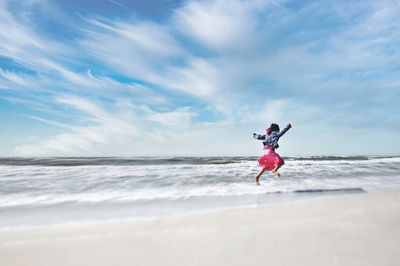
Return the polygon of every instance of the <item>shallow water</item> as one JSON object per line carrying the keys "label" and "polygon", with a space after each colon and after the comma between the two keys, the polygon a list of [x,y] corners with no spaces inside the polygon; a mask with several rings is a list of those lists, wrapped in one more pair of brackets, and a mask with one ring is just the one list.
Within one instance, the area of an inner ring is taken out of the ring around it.
{"label": "shallow water", "polygon": [[5,227],[14,226],[115,219],[126,219],[183,214],[201,211],[251,206],[286,201],[292,201],[334,195],[342,193],[356,193],[383,190],[400,187],[400,157],[369,157],[365,156],[351,157],[321,157],[285,157],[286,164],[280,170],[282,177],[278,179],[270,173],[265,173],[261,178],[261,186],[255,186],[253,179],[260,169],[257,163],[256,157],[201,157],[139,158],[103,157],[83,158],[75,157],[67,158],[0,158],[0,226]]}

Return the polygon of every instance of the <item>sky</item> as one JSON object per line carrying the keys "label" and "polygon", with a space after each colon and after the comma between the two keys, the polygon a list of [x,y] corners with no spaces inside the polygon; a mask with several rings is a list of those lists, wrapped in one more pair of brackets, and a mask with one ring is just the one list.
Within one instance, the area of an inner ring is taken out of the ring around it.
{"label": "sky", "polygon": [[284,156],[313,155],[400,155],[400,2],[396,0],[333,1],[227,0],[204,1],[164,0],[130,1],[126,0],[20,0],[0,0],[0,156],[209,156],[260,155],[263,143],[252,138],[253,133],[264,134],[270,123],[278,123],[282,129],[289,123],[294,126],[280,139],[278,153]]}

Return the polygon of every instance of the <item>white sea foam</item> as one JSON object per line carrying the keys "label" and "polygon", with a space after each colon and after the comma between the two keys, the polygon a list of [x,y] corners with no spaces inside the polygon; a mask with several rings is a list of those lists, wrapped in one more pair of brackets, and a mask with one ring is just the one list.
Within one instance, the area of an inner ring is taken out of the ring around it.
{"label": "white sea foam", "polygon": [[301,189],[355,187],[360,187],[367,190],[373,190],[400,185],[400,158],[374,158],[367,160],[287,160],[281,171],[282,179],[277,179],[266,173],[261,180],[264,186],[254,187],[253,178],[259,170],[256,161],[250,160],[243,160],[235,163],[217,164],[190,164],[122,165],[81,165],[77,166],[7,165],[0,165],[0,207],[35,204],[50,204],[66,202],[85,202],[126,201],[164,199],[175,199],[206,196],[229,196],[252,195],[278,191],[285,192]]}
{"label": "white sea foam", "polygon": [[[113,206],[113,210],[108,210],[107,215],[112,217],[111,211],[116,215],[134,215],[167,212],[173,208],[188,209],[206,209],[212,207],[231,207],[254,203],[262,203],[277,197],[283,193],[287,194],[294,191],[327,190],[357,188],[367,191],[382,190],[400,186],[400,157],[380,158],[363,157],[349,158],[345,157],[333,158],[287,158],[279,179],[270,173],[265,173],[261,178],[261,186],[254,186],[254,177],[260,169],[255,158],[238,157],[228,158],[133,158],[95,158],[71,159],[43,158],[25,161],[21,158],[6,159],[0,160],[0,217],[3,221],[9,219],[9,223],[16,223],[10,215],[10,208],[24,210],[24,214],[33,213],[39,209],[59,210],[68,206],[68,212],[80,217],[106,206]],[[64,219],[68,219],[63,212],[57,214]],[[130,206],[122,211],[121,206]],[[76,206],[91,206],[90,208]]]}

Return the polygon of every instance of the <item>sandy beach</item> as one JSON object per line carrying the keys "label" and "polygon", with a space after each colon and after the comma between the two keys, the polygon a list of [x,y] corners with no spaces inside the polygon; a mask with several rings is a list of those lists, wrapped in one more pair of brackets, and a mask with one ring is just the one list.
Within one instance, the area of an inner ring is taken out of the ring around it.
{"label": "sandy beach", "polygon": [[51,265],[174,265],[400,265],[399,243],[400,235],[400,190],[396,191],[344,195],[330,198],[299,203],[276,204],[263,207],[231,210],[181,217],[174,217],[148,221],[126,221],[89,225],[53,226],[28,229],[0,231],[0,255],[1,265],[15,266],[20,265],[44,266]]}

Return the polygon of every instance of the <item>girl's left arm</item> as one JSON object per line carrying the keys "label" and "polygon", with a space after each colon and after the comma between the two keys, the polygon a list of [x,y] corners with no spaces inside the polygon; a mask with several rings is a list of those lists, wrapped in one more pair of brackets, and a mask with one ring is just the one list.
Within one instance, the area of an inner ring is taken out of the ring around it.
{"label": "girl's left arm", "polygon": [[281,137],[282,136],[292,127],[290,123],[282,130],[282,131],[278,133],[278,136]]}

